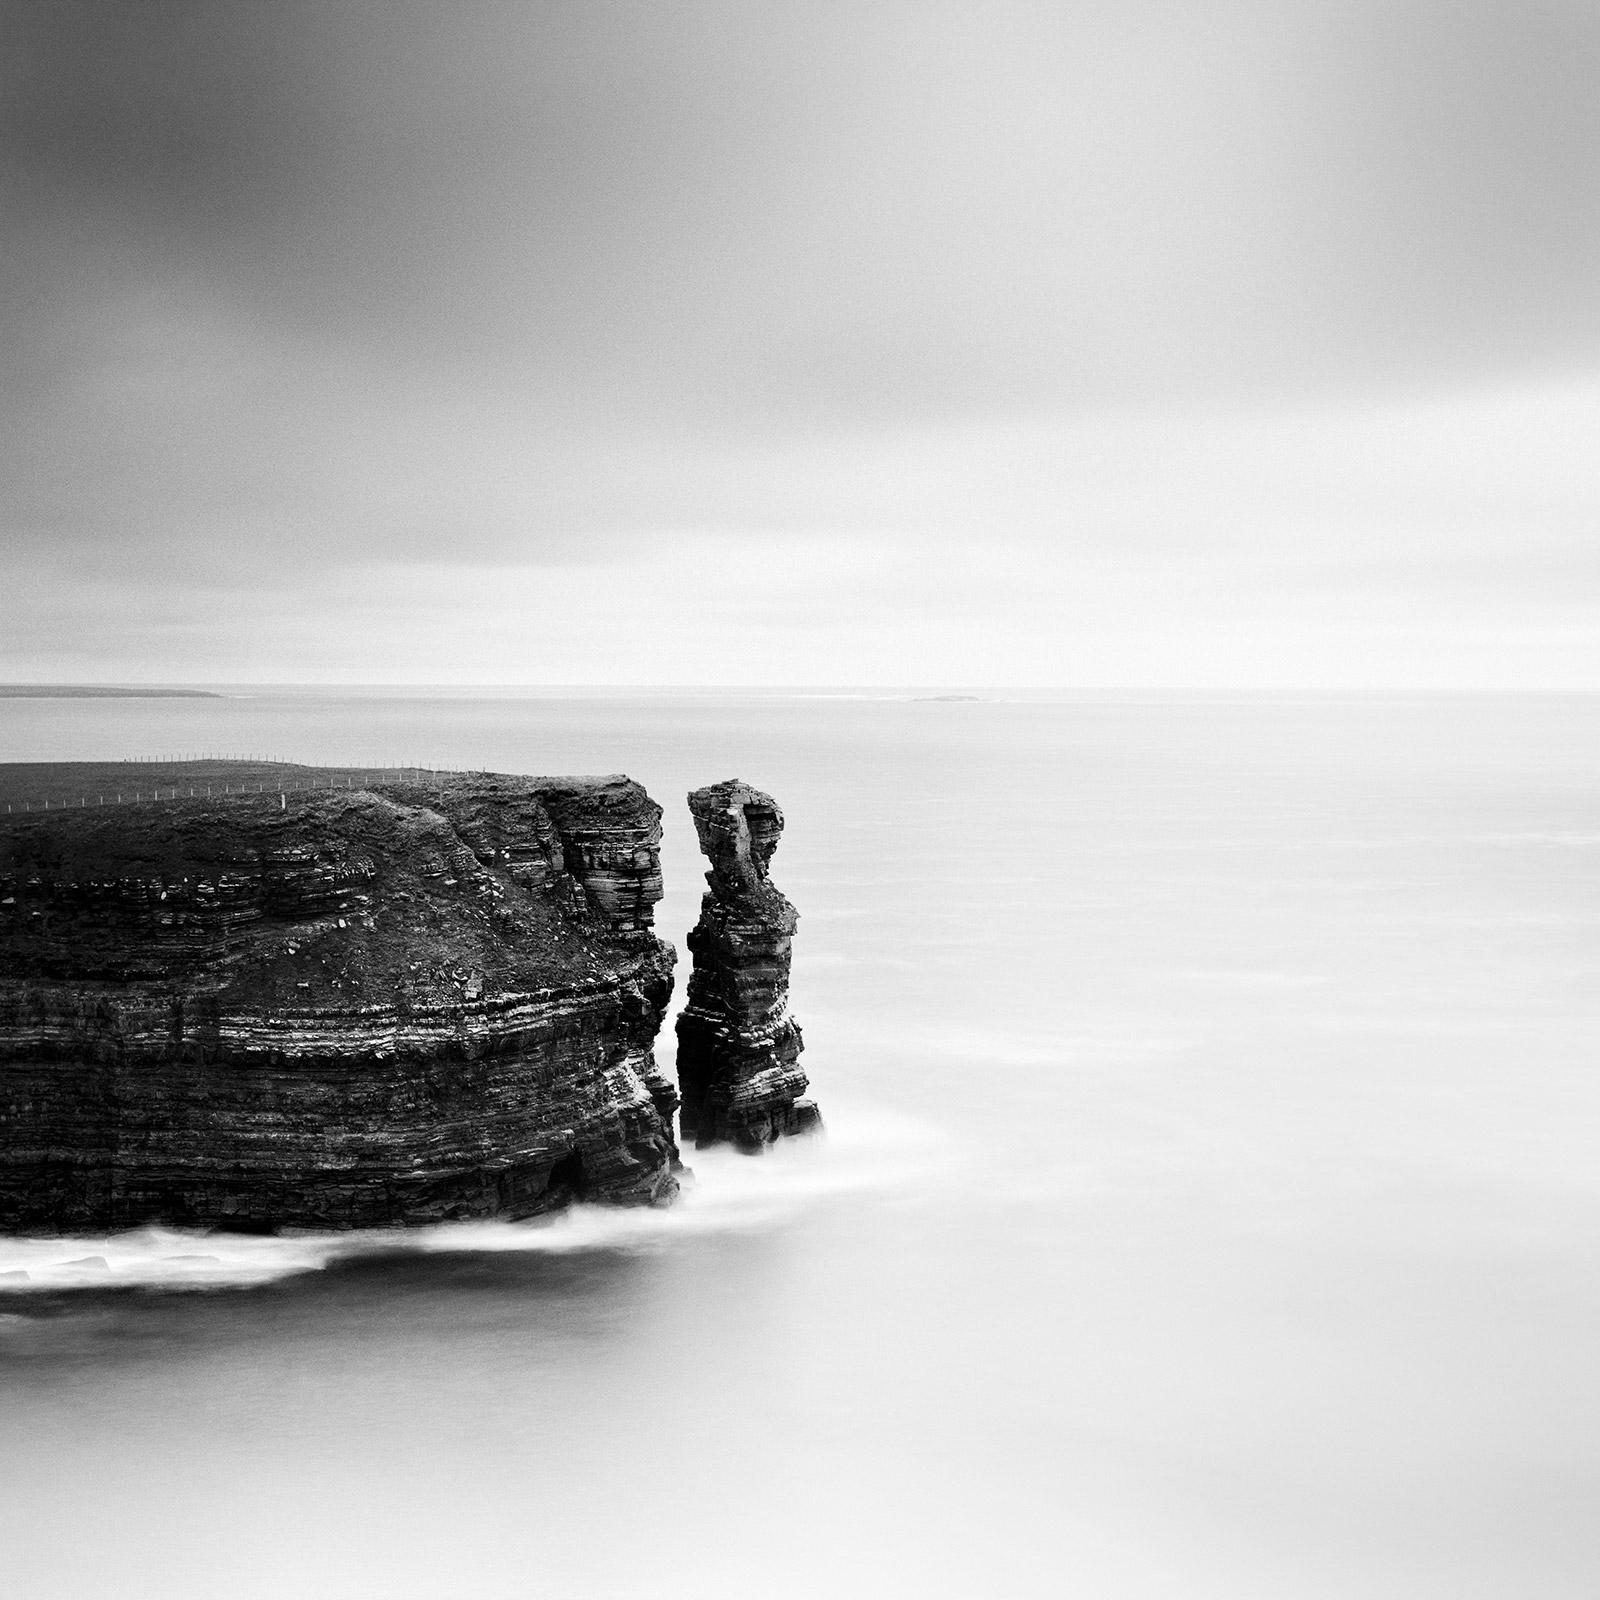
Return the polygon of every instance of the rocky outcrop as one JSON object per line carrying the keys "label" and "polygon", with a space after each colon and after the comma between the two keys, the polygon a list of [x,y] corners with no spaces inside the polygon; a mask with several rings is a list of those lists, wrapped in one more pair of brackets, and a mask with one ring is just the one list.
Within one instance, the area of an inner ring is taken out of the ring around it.
{"label": "rocky outcrop", "polygon": [[672,988],[673,951],[651,931],[659,893],[660,808],[630,779],[530,779],[485,774],[348,791],[178,800],[156,806],[8,818],[0,838],[0,1230],[38,1232],[112,1228],[144,1223],[343,1227],[541,1213],[579,1197],[629,1203],[663,1202],[675,1193],[674,1089],[657,1070],[652,1047]]}
{"label": "rocky outcrop", "polygon": [[768,866],[784,827],[783,814],[771,797],[734,779],[692,792],[688,798],[702,850],[711,862],[699,923],[687,938],[693,961],[686,1006],[677,1024],[682,1133],[700,1146],[729,1141],[746,1150],[757,1150],[783,1135],[819,1128],[819,1110],[803,1096],[808,1082],[797,1060],[804,1045],[799,1028],[787,1013],[792,938],[799,918],[793,907],[768,879]]}

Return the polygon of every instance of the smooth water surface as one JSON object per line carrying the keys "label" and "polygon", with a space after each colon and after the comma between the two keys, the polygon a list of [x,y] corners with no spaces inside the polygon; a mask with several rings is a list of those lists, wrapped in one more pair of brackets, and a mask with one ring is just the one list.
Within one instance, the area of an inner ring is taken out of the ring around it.
{"label": "smooth water surface", "polygon": [[802,912],[793,996],[829,1138],[757,1160],[705,1153],[684,1202],[669,1214],[584,1211],[538,1229],[470,1225],[394,1240],[221,1240],[149,1232],[119,1239],[0,1245],[0,1333],[0,1595],[9,1600],[503,1595],[976,1596],[1590,1600],[1600,1589],[1600,1169],[1600,701],[1587,698],[1017,698],[966,704],[877,695],[293,693],[211,700],[0,704],[0,760],[264,751],[309,761],[408,761],[531,772],[627,770],[668,807],[661,931],[681,946],[701,880],[683,792],[734,775],[773,791],[790,817],[773,876]]}

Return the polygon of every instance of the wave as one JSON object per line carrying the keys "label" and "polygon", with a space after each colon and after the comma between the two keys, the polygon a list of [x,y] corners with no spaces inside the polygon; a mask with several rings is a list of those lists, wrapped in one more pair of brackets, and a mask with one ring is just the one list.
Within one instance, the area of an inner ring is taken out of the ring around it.
{"label": "wave", "polygon": [[401,1254],[612,1251],[635,1252],[666,1249],[695,1236],[775,1227],[836,1196],[913,1186],[947,1165],[950,1150],[944,1136],[926,1123],[880,1108],[855,1105],[829,1117],[826,1133],[783,1142],[754,1159],[724,1148],[688,1153],[682,1195],[675,1205],[657,1210],[578,1205],[553,1216],[518,1222],[486,1220],[401,1228],[252,1236],[152,1225],[113,1234],[37,1238],[0,1235],[0,1297],[122,1288],[178,1292],[246,1288],[318,1271],[359,1258]]}

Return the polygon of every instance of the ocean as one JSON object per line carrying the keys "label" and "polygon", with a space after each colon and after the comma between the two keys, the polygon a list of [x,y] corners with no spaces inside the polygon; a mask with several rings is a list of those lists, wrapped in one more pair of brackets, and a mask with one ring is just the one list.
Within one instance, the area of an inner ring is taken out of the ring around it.
{"label": "ocean", "polygon": [[0,1318],[0,1596],[7,1600],[404,1600],[460,1596],[1081,1597],[1085,1600],[1594,1600],[1600,1562],[1600,698],[989,693],[968,702],[899,692],[295,691],[201,700],[10,700],[0,706],[0,761],[263,753],[314,763],[413,763],[538,773],[627,771],[667,808],[660,932],[683,949],[702,883],[685,791],[734,775],[772,792],[789,817],[772,876],[800,911],[792,997],[827,1135],[754,1158],[690,1151],[694,1180],[669,1212],[577,1211],[544,1226],[459,1225],[396,1238],[233,1239],[149,1231],[111,1239],[0,1242]]}

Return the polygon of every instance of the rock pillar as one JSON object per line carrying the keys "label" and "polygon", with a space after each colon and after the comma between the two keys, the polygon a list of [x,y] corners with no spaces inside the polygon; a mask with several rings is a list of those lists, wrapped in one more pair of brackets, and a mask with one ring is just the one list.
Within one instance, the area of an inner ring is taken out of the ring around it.
{"label": "rock pillar", "polygon": [[787,1013],[792,938],[798,921],[796,910],[768,878],[768,865],[784,827],[783,813],[771,797],[735,779],[691,792],[688,799],[702,850],[711,862],[699,922],[687,938],[693,961],[686,1006],[677,1023],[682,1133],[701,1147],[726,1141],[752,1152],[784,1135],[821,1127],[817,1106],[803,1096],[808,1080],[797,1062],[803,1045],[799,1028]]}

